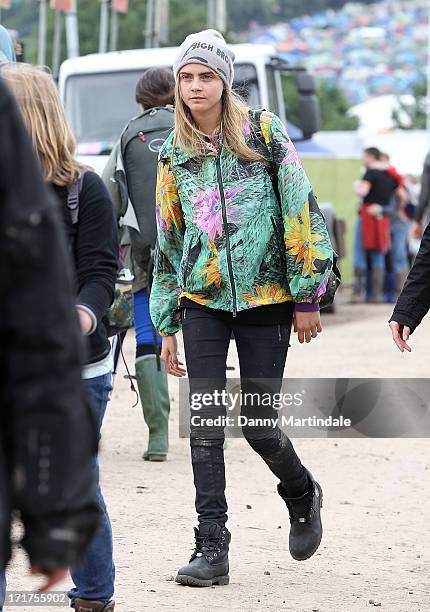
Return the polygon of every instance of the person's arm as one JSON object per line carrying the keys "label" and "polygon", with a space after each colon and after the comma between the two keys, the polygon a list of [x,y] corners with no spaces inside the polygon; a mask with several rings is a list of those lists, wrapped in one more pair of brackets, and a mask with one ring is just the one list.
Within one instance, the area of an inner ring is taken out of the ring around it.
{"label": "person's arm", "polygon": [[156,196],[157,243],[153,276],[153,280],[150,297],[150,311],[152,322],[162,337],[176,334],[180,328],[180,322],[177,316],[178,300],[180,289],[178,282],[178,274],[183,252],[183,244],[185,229],[185,223],[179,195],[173,170],[168,159],[160,159],[158,162]]}
{"label": "person's arm", "polygon": [[83,352],[81,336],[75,310],[71,270],[57,204],[45,186],[27,134],[18,110],[0,80],[0,262],[2,282],[0,288],[0,361],[3,370],[0,376],[1,418],[0,443],[8,458],[8,485],[13,507],[21,512],[25,531],[23,543],[33,567],[52,578],[53,570],[75,565],[85,550],[98,525],[98,513],[92,464],[92,457],[97,447],[96,433],[81,379]]}
{"label": "person's arm", "polygon": [[319,311],[318,302],[325,291],[333,263],[333,252],[326,224],[296,150],[288,136],[280,119],[271,113],[265,113],[262,123],[264,137],[268,136],[267,142],[278,179],[278,188],[282,210],[287,263],[287,276],[291,294],[296,304],[295,311]]}
{"label": "person's arm", "polygon": [[119,252],[117,226],[116,220],[111,200],[101,179],[93,173],[86,172],[80,196],[79,220],[75,246],[76,269],[78,282],[77,308],[93,316],[93,328],[88,331],[92,333],[105,314],[114,299],[115,283],[118,267],[118,256]]}
{"label": "person's arm", "polygon": [[371,187],[371,183],[367,180],[362,179],[362,180],[357,181],[357,182],[354,187],[355,192],[359,197],[364,198],[369,194]]}
{"label": "person's arm", "polygon": [[419,251],[417,255],[413,266],[410,271],[402,291],[397,301],[392,315],[389,322],[394,321],[402,325],[409,327],[411,334],[415,329],[430,309],[430,224],[425,230]]}

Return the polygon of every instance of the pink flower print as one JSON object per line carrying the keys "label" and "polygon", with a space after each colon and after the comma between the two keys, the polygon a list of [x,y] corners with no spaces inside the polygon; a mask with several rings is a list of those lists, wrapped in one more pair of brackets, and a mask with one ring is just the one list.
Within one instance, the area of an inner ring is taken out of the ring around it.
{"label": "pink flower print", "polygon": [[283,143],[283,146],[289,153],[284,159],[282,163],[286,165],[290,163],[295,163],[300,169],[302,166],[302,164],[298,154],[293,143],[292,144],[291,140],[288,140]]}
{"label": "pink flower print", "polygon": [[156,206],[156,216],[157,224],[163,232],[166,232],[167,230],[167,226],[165,221],[161,214],[161,208],[160,206]]}
{"label": "pink flower print", "polygon": [[250,123],[249,123],[248,119],[245,118],[243,121],[243,132],[245,136],[249,136],[251,133]]}
{"label": "pink flower print", "polygon": [[328,280],[329,280],[328,277],[327,277],[320,286],[318,286],[316,291],[313,297],[313,299],[317,299],[323,295],[325,294],[327,288]]}
{"label": "pink flower print", "polygon": [[[204,190],[197,189],[197,195],[191,198],[195,208],[194,213],[194,220],[199,228],[207,234],[211,240],[215,240],[216,236],[221,236],[223,228],[222,207],[218,185],[215,189],[208,188]],[[238,219],[237,214],[240,208],[229,205],[234,197],[245,188],[243,185],[238,185],[230,189],[225,190],[224,195],[226,206],[226,214],[228,223],[235,223]]]}

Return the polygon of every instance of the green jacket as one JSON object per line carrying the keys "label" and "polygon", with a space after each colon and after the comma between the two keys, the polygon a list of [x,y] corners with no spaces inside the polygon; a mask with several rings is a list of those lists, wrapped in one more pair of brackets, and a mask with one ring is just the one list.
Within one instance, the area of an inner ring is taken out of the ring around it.
{"label": "green jacket", "polygon": [[[207,156],[199,160],[177,147],[172,156],[173,134],[166,140],[160,152],[158,167],[156,202],[158,230],[158,243],[150,305],[152,322],[161,335],[172,335],[180,329],[178,306],[180,298],[184,296],[207,307],[236,313],[245,309],[288,301],[316,304],[324,292],[331,269],[333,252],[325,223],[298,155],[280,119],[270,112],[262,111],[259,119],[260,125],[255,127],[251,114],[243,129],[248,144],[270,159],[267,163],[242,161],[223,146],[219,154],[208,146]],[[275,193],[271,176],[276,179],[279,195]]]}

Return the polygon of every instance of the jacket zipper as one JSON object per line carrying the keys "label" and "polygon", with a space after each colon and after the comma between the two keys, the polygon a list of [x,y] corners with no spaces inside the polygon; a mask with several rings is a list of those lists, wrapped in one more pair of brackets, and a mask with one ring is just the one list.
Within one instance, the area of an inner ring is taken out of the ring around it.
{"label": "jacket zipper", "polygon": [[226,237],[227,262],[233,303],[233,317],[236,317],[237,313],[237,308],[236,291],[233,273],[233,269],[232,265],[230,243],[228,229],[227,217],[225,199],[220,166],[220,157],[221,151],[217,154],[216,162],[217,178],[220,195],[222,213],[223,225]]}

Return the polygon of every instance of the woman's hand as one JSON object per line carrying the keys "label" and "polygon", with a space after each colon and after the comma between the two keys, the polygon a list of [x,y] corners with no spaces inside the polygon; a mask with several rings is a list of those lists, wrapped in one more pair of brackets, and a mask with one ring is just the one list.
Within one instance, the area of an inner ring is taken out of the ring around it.
{"label": "woman's hand", "polygon": [[411,352],[411,347],[407,343],[411,331],[409,327],[399,323],[395,321],[390,321],[389,325],[391,329],[393,340],[401,352],[404,352],[404,350]]}
{"label": "woman's hand", "polygon": [[50,589],[63,580],[68,576],[68,568],[45,568],[42,566],[31,565],[31,574],[36,576],[40,575],[45,578],[45,582],[39,587],[38,592],[45,592]]}
{"label": "woman's hand", "polygon": [[177,353],[177,340],[175,335],[162,337],[162,345],[161,358],[164,364],[167,373],[177,377],[182,377],[186,375],[186,370],[179,366],[183,366],[183,363],[178,360]]}
{"label": "woman's hand", "polygon": [[316,338],[318,333],[322,332],[322,329],[319,311],[309,312],[305,312],[295,311],[293,320],[294,326],[294,330],[298,335],[298,339],[300,343],[304,342],[309,343],[312,338]]}
{"label": "woman's hand", "polygon": [[412,238],[416,240],[421,240],[423,235],[423,229],[420,223],[416,221],[413,221],[410,233]]}

